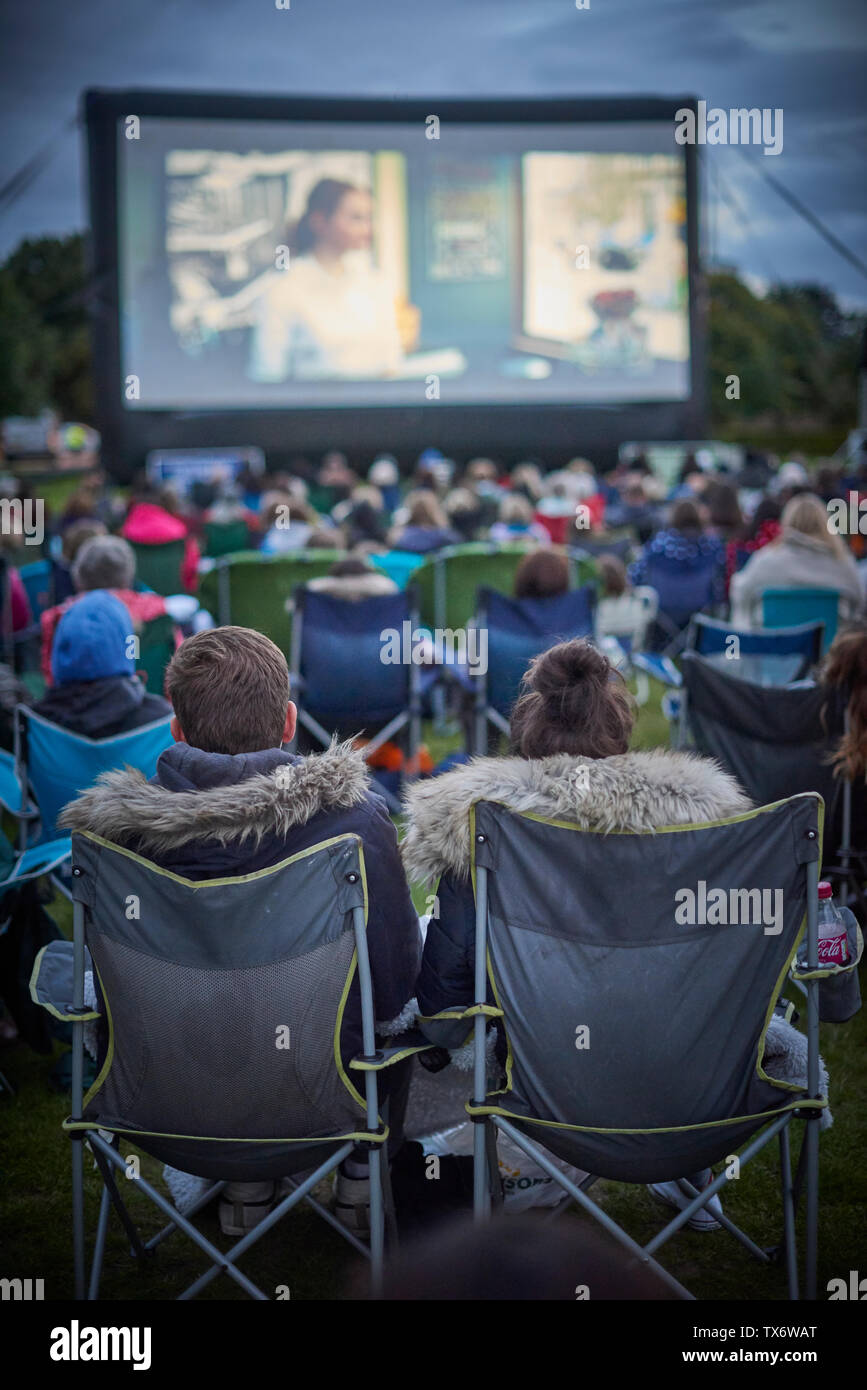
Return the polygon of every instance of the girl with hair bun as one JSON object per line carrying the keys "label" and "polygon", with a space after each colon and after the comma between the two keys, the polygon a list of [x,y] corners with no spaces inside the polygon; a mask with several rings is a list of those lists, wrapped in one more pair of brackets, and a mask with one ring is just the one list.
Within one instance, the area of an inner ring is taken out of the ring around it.
{"label": "girl with hair bun", "polygon": [[[748,811],[752,804],[735,780],[712,761],[691,753],[664,748],[628,751],[637,710],[622,677],[602,652],[585,640],[571,640],[550,648],[531,662],[511,717],[511,756],[482,758],[407,789],[407,828],[402,850],[409,880],[436,885],[437,912],[430,918],[416,993],[422,1019],[467,1008],[474,1002],[475,906],[470,870],[469,810],[477,800],[497,801],[517,813],[529,813],[546,820],[569,821],[594,833],[639,832],[718,820]],[[792,1056],[800,1035],[776,1016],[767,1031],[764,1065],[770,1071],[775,1057]],[[467,1036],[467,1021],[420,1025],[438,1045],[460,1047]],[[715,1198],[689,1223],[703,1230],[718,1229],[719,1200]],[[656,1197],[672,1206],[685,1205],[676,1181],[652,1185]],[[700,1189],[711,1180],[710,1170],[689,1177]]]}

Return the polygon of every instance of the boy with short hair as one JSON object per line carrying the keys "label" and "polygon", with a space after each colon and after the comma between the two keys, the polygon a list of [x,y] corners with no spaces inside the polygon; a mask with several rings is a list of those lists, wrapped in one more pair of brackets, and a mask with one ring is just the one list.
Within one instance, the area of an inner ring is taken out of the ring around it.
{"label": "boy with short hair", "polygon": [[[73,830],[87,830],[129,848],[174,873],[195,880],[253,874],[334,836],[350,833],[360,836],[364,853],[369,899],[367,932],[376,1018],[394,1020],[412,995],[420,960],[420,932],[398,851],[396,833],[384,802],[370,787],[362,755],[347,745],[335,745],[318,756],[298,757],[282,750],[295,734],[296,709],[289,697],[289,674],[285,656],[267,637],[251,629],[228,626],[200,632],[181,643],[168,668],[165,686],[173,707],[173,746],[161,753],[152,781],[130,768],[106,774],[63,813],[62,824]],[[349,1160],[338,1180],[338,1214],[350,1224],[363,1224],[362,1212],[340,1211],[340,1206],[364,1208],[367,1193],[366,1166]],[[383,1092],[390,1096],[389,1124],[398,1144],[409,1085],[408,1066],[393,1077],[384,1074]],[[360,998],[353,987],[344,1016],[340,1048],[345,1061],[362,1050]],[[221,1212],[227,1234],[248,1228],[268,1210],[268,1201],[257,1212]]]}

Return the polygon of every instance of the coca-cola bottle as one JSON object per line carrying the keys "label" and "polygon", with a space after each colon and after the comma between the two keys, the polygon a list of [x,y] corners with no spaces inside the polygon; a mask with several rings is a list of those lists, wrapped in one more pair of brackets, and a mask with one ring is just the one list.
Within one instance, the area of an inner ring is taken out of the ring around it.
{"label": "coca-cola bottle", "polygon": [[[821,881],[818,886],[818,968],[823,968],[846,965],[850,960],[847,929],[846,925],[834,902],[832,886],[828,881]],[[799,954],[799,964],[802,969],[808,965],[807,956],[807,942],[805,938]]]}

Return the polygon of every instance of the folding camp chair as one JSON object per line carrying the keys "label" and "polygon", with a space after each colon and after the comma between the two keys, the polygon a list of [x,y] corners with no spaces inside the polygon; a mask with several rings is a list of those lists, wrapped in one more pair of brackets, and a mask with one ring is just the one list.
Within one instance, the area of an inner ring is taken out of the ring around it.
{"label": "folding camp chair", "polygon": [[475,677],[474,751],[480,755],[487,751],[488,726],[492,725],[502,733],[509,733],[509,715],[518,695],[521,681],[532,658],[563,639],[593,636],[596,590],[591,584],[561,595],[544,599],[513,599],[487,588],[479,590],[475,627],[487,635],[487,668]]}
{"label": "folding camp chair", "polygon": [[630,559],[635,547],[635,542],[631,534],[619,534],[608,537],[597,535],[583,536],[570,550],[574,553],[579,551],[593,559],[603,555],[612,555],[625,563]]}
{"label": "folding camp chair", "polygon": [[720,620],[697,614],[692,623],[687,638],[687,649],[759,685],[784,685],[804,678],[820,660],[823,647],[824,624],[820,622],[806,622],[794,627],[741,631]]}
{"label": "folding camp chair", "polygon": [[765,628],[780,627],[818,622],[824,624],[823,653],[834,640],[838,625],[839,594],[837,590],[825,589],[798,588],[794,589],[769,589],[762,593],[762,623]]}
{"label": "folding camp chair", "polygon": [[658,596],[658,611],[649,636],[648,646],[653,650],[660,650],[668,657],[677,656],[686,644],[689,624],[695,613],[711,609],[715,605],[717,578],[721,571],[720,557],[709,556],[704,564],[692,570],[685,570],[677,559],[663,555],[652,555],[648,558],[644,583],[655,589]]}
{"label": "folding camp chair", "polygon": [[382,553],[372,553],[369,557],[371,564],[378,570],[383,573],[402,589],[406,588],[410,582],[412,575],[425,563],[425,557],[416,553],[397,550],[393,550]]}
{"label": "folding camp chair", "polygon": [[250,534],[248,525],[243,518],[222,522],[206,521],[204,527],[204,555],[210,558],[217,558],[227,555],[248,550],[250,546]]}
{"label": "folding camp chair", "polygon": [[33,816],[20,817],[22,847],[54,839],[58,834],[56,823],[61,810],[82,791],[91,786],[101,772],[127,765],[137,768],[148,777],[153,776],[159,754],[172,744],[169,717],[110,738],[94,740],[73,733],[45,719],[26,706],[20,705],[16,709],[15,740],[15,774],[22,799],[29,787],[39,813],[40,829],[37,836],[30,835]]}
{"label": "folding camp chair", "polygon": [[[658,597],[655,590],[642,584],[618,597],[600,597],[597,605],[595,627],[597,640],[603,643],[605,639],[614,639],[624,656],[616,663],[626,676],[633,675],[637,683],[637,698],[640,705],[644,705],[649,697],[648,673],[635,661],[645,644],[648,630],[657,615]],[[654,654],[658,663],[658,655]]]}
{"label": "folding camp chair", "polygon": [[42,613],[55,604],[54,591],[54,571],[50,559],[41,559],[19,567],[19,575],[25,588],[34,622],[38,624]]}
{"label": "folding camp chair", "polygon": [[[802,1150],[806,1205],[806,1297],[816,1297],[819,1117],[828,1100],[819,1089],[817,896],[822,808],[819,796],[805,795],[713,824],[670,828],[646,834],[598,834],[479,801],[469,814],[476,908],[475,1005],[422,1021],[426,1035],[434,1038],[439,1020],[474,1020],[474,1094],[466,1108],[475,1122],[475,1209],[477,1220],[486,1220],[497,1158],[489,1135],[503,1132],[644,1265],[652,1268],[683,1298],[692,1295],[656,1262],[656,1251],[727,1183],[739,1148],[739,1171],[775,1137],[779,1137],[788,1295],[797,1299],[796,1200],[790,1169],[790,1127],[794,1116],[807,1120]],[[774,1005],[806,929],[811,970],[807,983],[809,1060],[806,1089],[770,1078],[763,1068],[764,1041]],[[598,1177],[631,1183],[678,1180],[690,1201],[642,1248],[586,1194]],[[505,1085],[489,1093],[486,1080],[485,1029],[488,1018],[499,1018],[507,1048]],[[724,925],[706,923],[703,894],[714,888],[727,905]],[[684,1177],[726,1159],[726,1169],[699,1194]],[[759,1261],[772,1258],[724,1214],[717,1218]],[[551,1154],[589,1174],[576,1183],[551,1160]],[[755,904],[775,903],[773,915]]]}
{"label": "folding camp chair", "polygon": [[136,556],[136,574],[138,580],[156,593],[165,596],[183,592],[182,572],[186,547],[184,539],[179,539],[155,544],[131,543]]}
{"label": "folding camp chair", "polygon": [[803,681],[786,687],[767,687],[747,680],[693,652],[685,652],[682,663],[685,729],[697,751],[714,758],[730,771],[756,804],[764,804],[803,792],[817,791],[826,803],[824,855],[826,877],[835,883],[842,904],[847,907],[854,896],[867,911],[867,843],[853,843],[853,824],[864,819],[852,813],[856,790],[850,781],[836,777],[830,759],[846,729],[846,696]]}
{"label": "folding camp chair", "polygon": [[524,556],[536,547],[519,544],[498,545],[490,542],[473,542],[445,548],[428,557],[414,574],[413,582],[417,588],[422,619],[427,626],[444,630],[465,628],[474,616],[477,593],[480,587],[486,586],[504,593],[512,593],[517,568]]}
{"label": "folding camp chair", "polygon": [[291,650],[292,628],[292,610],[286,607],[298,586],[328,574],[332,565],[341,558],[341,551],[312,549],[271,556],[255,551],[239,553],[219,558],[213,568],[201,577],[199,592],[201,605],[216,616],[219,625],[231,624],[249,627],[266,635],[288,656]]}
{"label": "folding camp chair", "polygon": [[[807,623],[791,628],[739,630],[720,620],[697,614],[689,626],[685,650],[697,653],[706,661],[728,673],[761,686],[782,686],[805,678],[821,659],[824,624]],[[686,692],[672,703],[672,742],[675,747],[683,747],[687,738],[686,708],[687,698]]]}
{"label": "folding camp chair", "polygon": [[[179,1297],[190,1299],[224,1272],[257,1301],[268,1298],[238,1267],[238,1258],[304,1199],[361,1254],[370,1257],[375,1288],[381,1275],[387,1166],[380,1159],[389,1132],[379,1109],[378,1072],[425,1047],[402,1042],[377,1052],[366,928],[368,907],[362,846],[357,835],[339,835],[254,874],[213,880],[189,881],[88,833],[73,835],[74,936],[71,967],[64,974],[57,942],[42,953],[30,985],[33,997],[73,1024],[72,1111],[63,1125],[72,1142],[75,1297],[97,1299],[110,1210],[113,1205],[137,1257],[150,1253],[178,1228],[213,1262]],[[285,1178],[292,1189],[257,1226],[224,1254],[189,1219],[230,1182]],[[368,1150],[370,1167],[370,1246],[345,1230],[311,1193],[358,1145]],[[118,1171],[129,1177],[128,1146],[214,1183],[185,1215],[141,1175],[131,1186],[115,1182]],[[99,1076],[83,1095],[83,1027],[101,1015],[85,1006],[86,950],[105,1005]],[[86,1272],[83,1141],[88,1142],[104,1184],[89,1279]],[[168,1225],[144,1242],[119,1188],[142,1191],[168,1219]],[[361,998],[363,1053],[345,1065],[341,1051],[342,1018],[351,987]],[[364,1096],[354,1085],[359,1073],[364,1074]]]}
{"label": "folding camp chair", "polygon": [[28,796],[26,784],[20,782],[16,769],[15,754],[0,748],[0,806],[20,821],[24,819],[37,819],[38,809],[34,801]]}
{"label": "folding camp chair", "polygon": [[144,674],[147,689],[150,693],[160,695],[164,693],[165,673],[176,648],[175,639],[175,624],[170,614],[163,614],[142,624],[140,636],[139,654],[136,664],[136,670]]}
{"label": "folding camp chair", "polygon": [[[298,723],[326,748],[335,734],[350,737],[368,730],[374,731],[363,751],[367,760],[403,729],[407,729],[409,767],[415,769],[421,738],[421,668],[409,659],[419,622],[414,589],[353,602],[303,588],[296,591],[291,666],[291,687],[298,709]],[[385,644],[389,633],[397,634],[399,662],[390,662]],[[378,788],[395,813],[402,809],[400,799],[383,783]]]}

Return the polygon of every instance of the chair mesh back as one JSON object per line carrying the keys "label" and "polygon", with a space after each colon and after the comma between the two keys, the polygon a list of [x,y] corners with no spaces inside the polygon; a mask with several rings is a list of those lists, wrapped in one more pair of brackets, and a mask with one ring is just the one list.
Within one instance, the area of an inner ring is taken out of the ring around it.
{"label": "chair mesh back", "polygon": [[343,1082],[336,1061],[342,999],[352,967],[355,945],[348,894],[361,894],[361,876],[352,890],[344,876],[360,865],[356,837],[343,836],[295,859],[251,877],[192,884],[84,836],[74,836],[73,860],[82,873],[75,886],[88,908],[87,940],[112,1018],[113,1052],[108,1072],[86,1107],[85,1118],[108,1126],[166,1135],[216,1139],[300,1139],[356,1131],[364,1111]]}
{"label": "chair mesh back", "polygon": [[[779,1104],[780,1091],[755,1077],[757,1046],[776,987],[798,937],[806,906],[804,861],[816,857],[817,798],[803,796],[777,809],[731,823],[644,835],[588,833],[523,817],[484,802],[476,806],[476,833],[486,836],[476,861],[488,865],[489,961],[512,1053],[512,1105],[519,1113],[594,1130],[677,1130],[746,1115]],[[750,898],[732,895],[741,889],[754,890]],[[725,894],[710,900],[711,889]]]}

